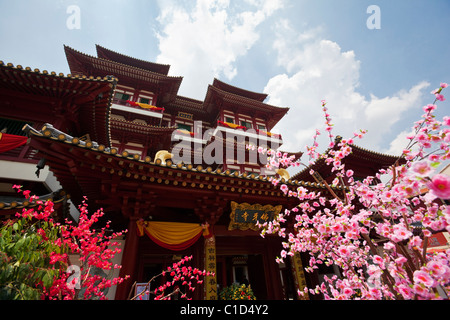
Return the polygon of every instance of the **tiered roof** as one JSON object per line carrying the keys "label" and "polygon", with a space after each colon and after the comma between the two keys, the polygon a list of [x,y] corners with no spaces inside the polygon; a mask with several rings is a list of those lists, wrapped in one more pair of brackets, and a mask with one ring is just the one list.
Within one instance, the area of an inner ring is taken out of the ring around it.
{"label": "tiered roof", "polygon": [[264,93],[258,93],[239,88],[223,82],[217,79],[214,79],[213,84],[212,86],[216,88],[225,92],[231,93],[239,96],[262,102],[266,99],[268,95]]}
{"label": "tiered roof", "polygon": [[36,123],[53,122],[61,121],[66,123],[66,127],[61,129],[70,131],[74,134],[81,136],[87,134],[94,140],[109,146],[110,142],[109,129],[109,120],[111,100],[117,80],[113,77],[91,77],[76,75],[66,75],[45,70],[33,69],[0,61],[0,117]]}
{"label": "tiered roof", "polygon": [[96,49],[98,58],[114,61],[122,64],[131,66],[149,71],[167,76],[171,65],[166,65],[155,63],[134,58],[111,50],[103,47],[99,45],[96,45]]}
{"label": "tiered roof", "polygon": [[213,84],[209,85],[205,99],[201,101],[177,95],[183,77],[175,77],[167,76],[171,65],[163,65],[133,58],[105,48],[96,44],[98,58],[90,56],[75,50],[67,46],[64,47],[71,72],[75,74],[104,76],[113,75],[119,78],[119,83],[128,86],[153,92],[158,95],[157,106],[163,106],[169,110],[179,110],[193,113],[201,119],[212,123],[216,120],[221,107],[238,110],[249,115],[267,119],[267,124],[269,130],[288,112],[289,108],[282,108],[263,103],[268,95],[264,93],[259,93],[246,90],[230,85],[215,78]]}
{"label": "tiered roof", "polygon": [[[183,77],[173,77],[145,69],[115,61],[91,56],[75,50],[65,45],[64,48],[70,69],[73,74],[84,75],[96,75],[103,76],[113,75],[119,79],[120,84],[153,92],[158,93],[158,103],[162,104],[170,102],[176,98],[178,90]],[[129,63],[137,64],[133,60]],[[117,59],[122,61],[125,59]]]}
{"label": "tiered roof", "polygon": [[267,118],[267,125],[269,131],[284,117],[289,110],[289,108],[282,108],[270,105],[262,102],[268,96],[265,94],[255,93],[234,87],[215,78],[213,84],[208,86],[208,90],[204,102],[204,107],[207,112],[212,113],[219,107],[238,110],[242,110],[241,112],[251,116]]}

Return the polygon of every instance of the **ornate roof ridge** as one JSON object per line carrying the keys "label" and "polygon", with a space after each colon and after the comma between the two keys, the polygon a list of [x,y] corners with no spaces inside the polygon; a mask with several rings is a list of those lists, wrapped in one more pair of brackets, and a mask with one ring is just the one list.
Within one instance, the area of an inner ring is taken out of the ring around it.
{"label": "ornate roof ridge", "polygon": [[213,85],[211,85],[226,92],[235,94],[244,97],[261,102],[262,102],[267,98],[268,94],[264,93],[260,93],[240,88],[224,82],[216,78],[214,78]]}
{"label": "ornate roof ridge", "polygon": [[363,152],[372,154],[380,157],[389,158],[400,158],[401,156],[385,154],[386,153],[381,153],[376,151],[370,150],[366,148],[361,147],[353,144],[349,145],[353,148],[355,148]]}
{"label": "ornate roof ridge", "polygon": [[151,130],[154,129],[162,131],[172,131],[177,129],[177,127],[176,126],[170,127],[166,127],[149,125],[131,121],[123,119],[115,118],[111,118],[111,121],[120,122],[131,126],[135,126],[140,128],[143,129],[147,129]]}
{"label": "ornate roof ridge", "polygon": [[178,95],[177,95],[176,99],[184,100],[189,102],[203,104],[203,101],[201,100],[196,99],[184,96]]}
{"label": "ornate roof ridge", "polygon": [[101,76],[93,77],[95,76],[76,75],[60,73],[57,74],[55,71],[48,72],[46,69],[41,72],[38,68],[33,69],[28,66],[24,68],[23,66],[19,64],[15,66],[11,63],[5,63],[0,59],[0,67],[3,67],[32,73],[40,75],[51,76],[66,79],[73,79],[93,81],[106,82],[113,82],[119,80],[113,76],[99,77]]}
{"label": "ornate roof ridge", "polygon": [[[110,63],[116,64],[120,66],[131,68],[141,72],[147,73],[153,75],[155,75],[159,77],[164,77],[170,80],[181,80],[184,78],[181,76],[170,76],[140,68],[139,67],[131,66],[126,64],[111,60],[97,57],[84,53],[69,46],[65,45],[64,44],[64,49],[66,53],[66,57],[67,55],[67,50],[69,50],[76,54],[81,55],[88,58],[93,59],[104,61]],[[70,62],[69,65],[70,67]]]}
{"label": "ornate roof ridge", "polygon": [[[229,177],[271,183],[271,177],[262,176],[254,173],[250,174],[246,172],[240,174],[237,172],[233,172],[230,170],[223,170],[219,168],[214,170],[212,167],[208,167],[204,168],[200,165],[195,166],[191,164],[186,164],[180,163],[175,165],[171,160],[166,160],[166,163],[162,163],[161,159],[155,159],[153,163],[149,157],[143,160],[134,155],[124,154],[119,154],[117,148],[107,148],[94,142],[85,142],[76,137],[72,137],[54,128],[50,125],[46,125],[39,131],[28,125],[23,128],[30,135],[40,137],[63,143],[70,144],[82,148],[114,156],[115,157],[122,158],[139,163],[143,163],[160,167],[167,167],[178,170],[195,172]],[[279,181],[292,187],[297,187],[301,186],[306,187],[311,187],[326,190],[327,188],[325,184],[314,182],[294,180],[292,178],[286,181],[283,177]],[[338,190],[343,188],[340,186],[332,188]]]}
{"label": "ornate roof ridge", "polygon": [[[230,92],[223,90],[212,85],[209,85],[208,88],[207,97],[210,90],[223,94],[225,96],[230,96],[238,100],[240,100],[244,102],[251,102],[254,106],[258,105],[259,106],[269,107],[271,109],[277,109],[281,112],[286,112],[290,110],[290,108],[288,107],[282,107],[271,105],[267,103],[263,102],[243,96]],[[205,103],[207,99],[205,97]]]}
{"label": "ornate roof ridge", "polygon": [[[128,55],[123,54],[113,50],[107,48],[100,45],[96,44],[97,55],[99,59],[99,49],[104,53],[111,53],[130,60],[145,64],[147,64],[153,67],[154,66],[163,70],[163,72],[159,72],[152,70],[147,70],[154,72],[162,74],[168,76],[169,68],[170,70],[170,65],[166,64],[161,64],[141,59],[136,58]],[[120,62],[115,60],[111,58],[111,59],[105,58],[107,59],[116,62]],[[132,66],[134,65],[129,65]]]}

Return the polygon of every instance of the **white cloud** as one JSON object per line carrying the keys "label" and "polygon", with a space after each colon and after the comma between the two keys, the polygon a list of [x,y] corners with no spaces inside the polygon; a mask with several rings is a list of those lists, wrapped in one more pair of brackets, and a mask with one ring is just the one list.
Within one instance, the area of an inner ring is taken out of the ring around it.
{"label": "white cloud", "polygon": [[163,30],[157,34],[160,53],[157,58],[157,62],[171,65],[170,75],[184,76],[180,94],[203,100],[207,86],[215,76],[227,81],[231,81],[237,74],[235,63],[239,57],[245,55],[248,51],[260,37],[257,27],[282,6],[282,0],[247,0],[247,3],[255,10],[239,11],[231,6],[228,0],[198,0],[193,8],[185,8],[178,2],[171,2],[161,1],[161,13],[158,18]]}
{"label": "white cloud", "polygon": [[[320,37],[321,29],[310,30],[300,34],[296,34],[287,21],[281,21],[276,27],[279,33],[278,37],[273,46],[277,53],[277,63],[286,69],[286,73],[274,76],[268,82],[264,90],[269,96],[268,103],[291,108],[288,115],[280,121],[276,129],[282,133],[285,143],[282,149],[290,151],[305,150],[305,145],[310,145],[316,128],[322,131],[319,143],[326,148],[329,141],[327,135],[324,131],[324,120],[321,104],[322,99],[327,100],[330,115],[334,124],[334,134],[346,137],[352,136],[353,132],[365,129],[369,131],[365,138],[355,143],[379,152],[386,152],[390,146],[382,147],[387,135],[404,130],[397,127],[405,113],[418,108],[424,89],[430,85],[426,82],[419,83],[408,90],[402,90],[388,97],[379,98],[372,95],[368,98],[358,92],[361,62],[357,60],[354,51],[343,51],[337,43]],[[390,150],[398,153],[398,148],[394,148],[395,143]]]}

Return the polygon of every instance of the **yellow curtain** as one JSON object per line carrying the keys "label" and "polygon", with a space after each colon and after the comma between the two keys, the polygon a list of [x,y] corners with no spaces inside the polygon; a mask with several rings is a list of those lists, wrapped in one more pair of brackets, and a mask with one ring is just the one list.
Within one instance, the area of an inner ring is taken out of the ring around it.
{"label": "yellow curtain", "polygon": [[185,249],[195,243],[201,235],[208,236],[209,232],[207,226],[203,226],[198,224],[190,223],[165,222],[145,221],[139,220],[141,221],[137,221],[139,235],[142,236],[146,234],[155,242],[161,246],[176,251]]}

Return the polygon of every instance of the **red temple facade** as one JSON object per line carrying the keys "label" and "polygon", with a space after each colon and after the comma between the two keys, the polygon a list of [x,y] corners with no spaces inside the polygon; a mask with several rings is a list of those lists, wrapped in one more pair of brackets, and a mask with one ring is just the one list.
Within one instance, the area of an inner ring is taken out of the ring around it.
{"label": "red temple facade", "polygon": [[[22,183],[37,193],[53,197],[60,206],[61,217],[69,215],[68,199],[75,207],[86,195],[91,209],[103,208],[115,231],[128,229],[119,263],[123,264],[121,275],[131,275],[129,279],[108,294],[110,298],[126,299],[133,295],[134,283],[144,283],[181,256],[192,255],[194,266],[214,272],[193,294],[194,299],[216,300],[221,289],[234,283],[249,282],[257,299],[298,299],[296,292],[307,284],[314,287],[323,274],[338,272],[332,268],[305,275],[302,265],[308,261],[300,254],[279,265],[274,260],[281,250],[281,240],[275,236],[261,237],[254,222],[269,220],[280,211],[298,205],[298,199],[285,196],[270,180],[271,176],[280,177],[291,188],[302,186],[328,194],[327,186],[320,181],[316,181],[304,171],[291,178],[265,169],[264,160],[254,156],[245,146],[250,145],[279,149],[283,137],[270,131],[290,109],[265,104],[267,95],[244,90],[214,79],[202,101],[177,95],[183,78],[168,76],[170,66],[140,60],[97,46],[97,57],[87,55],[66,46],[65,51],[71,74],[67,76],[0,63],[0,127],[7,138],[19,137],[17,147],[2,152],[0,139],[0,160],[3,167],[25,164],[27,177],[0,172],[0,212],[5,218],[21,207],[32,205],[14,197],[8,186]],[[366,176],[392,164],[397,158],[378,154],[356,147],[354,154],[348,160],[356,175]],[[332,177],[325,167],[318,163],[314,167],[326,181]],[[298,159],[302,153],[291,153]],[[35,176],[41,171],[41,178]]]}

